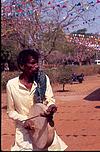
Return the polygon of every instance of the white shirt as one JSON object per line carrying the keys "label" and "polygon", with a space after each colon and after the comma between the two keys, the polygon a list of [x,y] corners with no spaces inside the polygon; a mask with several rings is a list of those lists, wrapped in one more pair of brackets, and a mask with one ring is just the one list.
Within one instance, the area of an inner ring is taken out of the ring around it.
{"label": "white shirt", "polygon": [[[34,93],[36,89],[37,85],[37,84],[34,80],[31,90],[28,90],[24,85],[20,83],[19,78],[19,76],[8,81],[7,86],[7,113],[9,117],[16,121],[16,129],[15,140],[15,144],[12,146],[11,151],[31,151],[33,150],[32,143],[29,136],[27,129],[24,128],[21,121],[27,119],[28,117],[29,111],[32,105],[34,105]],[[45,97],[46,99],[43,104],[45,104],[48,106],[52,104],[55,104],[55,100],[53,95],[52,88],[50,84],[50,81],[47,75],[46,76],[46,88]],[[67,147],[67,146],[60,138],[56,133],[56,131],[55,130],[55,135],[54,140],[52,144],[48,149],[50,151],[64,151]]]}

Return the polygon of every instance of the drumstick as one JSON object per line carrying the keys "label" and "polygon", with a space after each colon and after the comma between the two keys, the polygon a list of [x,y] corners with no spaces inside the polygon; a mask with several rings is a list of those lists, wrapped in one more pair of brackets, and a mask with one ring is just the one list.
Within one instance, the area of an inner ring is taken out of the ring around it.
{"label": "drumstick", "polygon": [[28,120],[33,119],[42,115],[37,115],[32,117],[31,117],[25,120],[20,121],[22,122]]}
{"label": "drumstick", "polygon": [[20,121],[22,122],[28,120],[33,119],[40,116],[43,117],[47,117],[43,114],[41,112],[40,114],[29,118],[25,120]]}
{"label": "drumstick", "polygon": [[53,116],[54,112],[55,113],[52,109],[51,115],[48,110],[47,113],[40,113],[40,114],[29,118],[25,120],[20,121],[22,122],[28,120],[33,119],[40,116],[43,117],[47,117],[48,119],[49,116]]}

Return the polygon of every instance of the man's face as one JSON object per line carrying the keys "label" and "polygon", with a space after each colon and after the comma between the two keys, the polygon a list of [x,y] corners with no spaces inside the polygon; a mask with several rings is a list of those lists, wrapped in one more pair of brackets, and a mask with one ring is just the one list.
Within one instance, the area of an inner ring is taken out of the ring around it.
{"label": "man's face", "polygon": [[27,60],[27,62],[24,66],[24,71],[25,73],[30,75],[38,72],[39,66],[38,65],[38,61],[31,56],[29,56]]}

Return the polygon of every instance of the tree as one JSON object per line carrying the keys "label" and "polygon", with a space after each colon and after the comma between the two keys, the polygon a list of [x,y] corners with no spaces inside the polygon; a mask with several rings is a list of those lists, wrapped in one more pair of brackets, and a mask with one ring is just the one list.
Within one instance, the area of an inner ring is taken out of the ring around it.
{"label": "tree", "polygon": [[85,35],[87,31],[87,29],[85,28],[81,29],[80,29],[76,31],[72,32],[72,34],[84,34]]}
{"label": "tree", "polygon": [[62,83],[62,92],[63,92],[67,91],[65,89],[65,85],[68,83],[70,83],[71,73],[72,75],[72,69],[69,67],[65,68],[67,67],[64,66],[60,68],[62,69],[59,70],[58,78],[57,76],[57,80],[61,85]]}
{"label": "tree", "polygon": [[[2,28],[2,38],[6,37],[6,39],[10,39],[9,38],[13,33],[13,38],[19,43],[18,46],[19,49],[26,48],[30,48],[36,47],[34,48],[39,49],[44,58],[47,58],[51,52],[56,50],[56,46],[58,48],[60,47],[64,49],[66,51],[66,44],[65,46],[64,44],[65,48],[62,47],[57,42],[58,36],[59,38],[59,43],[60,41],[60,37],[62,37],[62,33],[64,33],[69,32],[70,26],[74,27],[77,22],[81,19],[82,19],[87,22],[87,24],[91,23],[88,19],[88,22],[86,17],[85,19],[84,13],[85,14],[95,7],[96,4],[93,2],[84,2],[84,6],[81,2],[77,3],[72,1],[68,2],[64,1],[59,2],[55,0],[53,1],[49,1],[49,2],[42,0],[10,0],[8,1],[3,1],[1,10],[2,10],[1,16]],[[64,32],[59,32],[62,31]]]}

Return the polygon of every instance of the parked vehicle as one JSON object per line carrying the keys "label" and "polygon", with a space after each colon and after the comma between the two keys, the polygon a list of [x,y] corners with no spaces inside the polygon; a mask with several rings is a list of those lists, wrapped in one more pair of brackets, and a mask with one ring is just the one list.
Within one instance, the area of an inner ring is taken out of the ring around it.
{"label": "parked vehicle", "polygon": [[95,60],[95,64],[100,65],[100,60]]}
{"label": "parked vehicle", "polygon": [[71,85],[73,82],[77,82],[82,83],[84,79],[84,74],[82,73],[79,75],[78,75],[75,73],[73,73],[71,77]]}

